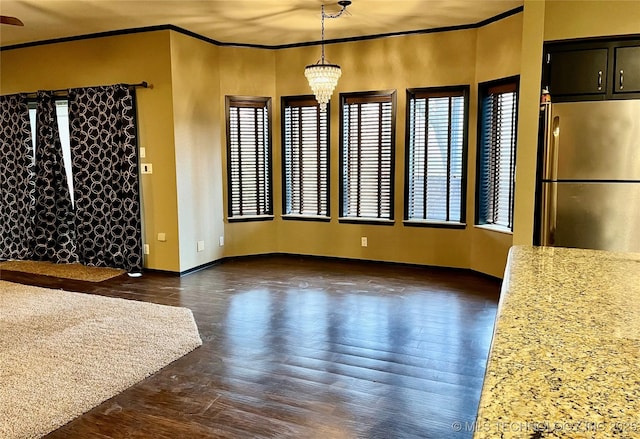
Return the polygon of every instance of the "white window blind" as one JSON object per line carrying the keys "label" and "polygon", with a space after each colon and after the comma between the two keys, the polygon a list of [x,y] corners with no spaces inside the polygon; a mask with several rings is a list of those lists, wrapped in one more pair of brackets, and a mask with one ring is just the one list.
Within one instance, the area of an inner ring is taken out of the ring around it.
{"label": "white window blind", "polygon": [[228,203],[228,213],[229,219],[246,219],[272,214],[270,138],[270,98],[241,98],[227,97]]}
{"label": "white window blind", "polygon": [[410,90],[408,94],[407,137],[408,142],[407,146],[405,211],[407,220],[424,220],[440,222],[462,223],[464,197],[463,186],[463,168],[466,140],[465,119],[466,103],[466,89],[461,87],[447,90],[429,89]]}
{"label": "white window blind", "polygon": [[517,117],[517,82],[508,82],[481,90],[481,114],[480,118],[481,130],[480,142],[479,190],[478,224],[491,224],[513,230],[513,213]]}
{"label": "white window blind", "polygon": [[346,218],[377,219],[393,220],[393,172],[395,105],[395,92],[375,93],[341,94],[342,111],[341,154],[341,207],[340,216]]}
{"label": "white window blind", "polygon": [[283,125],[282,137],[283,151],[284,191],[283,214],[288,215],[317,216],[329,217],[328,197],[329,184],[328,179],[329,138],[328,117],[329,112],[320,112],[317,102],[312,96],[300,96],[283,98]]}

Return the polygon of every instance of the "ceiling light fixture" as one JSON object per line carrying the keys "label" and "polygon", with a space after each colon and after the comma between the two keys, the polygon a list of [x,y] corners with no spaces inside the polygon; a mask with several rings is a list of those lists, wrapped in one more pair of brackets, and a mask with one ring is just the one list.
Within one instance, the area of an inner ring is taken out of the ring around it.
{"label": "ceiling light fixture", "polygon": [[321,7],[321,59],[315,64],[309,65],[305,67],[305,75],[314,94],[320,106],[320,111],[325,113],[327,105],[341,75],[341,69],[339,65],[325,62],[324,35],[324,22],[325,18],[338,18],[344,13],[347,7],[351,4],[351,0],[344,0],[337,3],[342,7],[340,11],[333,15],[325,13],[324,4]]}

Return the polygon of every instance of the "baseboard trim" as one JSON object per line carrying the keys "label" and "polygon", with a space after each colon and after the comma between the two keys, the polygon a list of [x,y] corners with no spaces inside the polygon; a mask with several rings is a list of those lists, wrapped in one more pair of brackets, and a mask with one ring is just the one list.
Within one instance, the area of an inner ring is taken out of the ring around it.
{"label": "baseboard trim", "polygon": [[173,277],[182,277],[196,272],[202,270],[212,267],[219,264],[223,262],[227,258],[222,258],[217,260],[211,261],[189,269],[182,271],[175,271],[146,268],[143,269],[143,273],[152,273],[164,276]]}
{"label": "baseboard trim", "polygon": [[240,260],[256,259],[277,256],[281,257],[302,258],[333,261],[345,263],[368,263],[374,265],[380,265],[404,267],[429,269],[434,270],[461,272],[472,272],[492,280],[502,282],[502,278],[468,268],[441,266],[435,265],[411,263],[392,261],[373,260],[367,259],[305,254],[280,252],[265,253],[224,257],[180,272],[162,270],[150,269],[145,268],[144,271],[175,277],[181,277],[218,265],[233,261]]}

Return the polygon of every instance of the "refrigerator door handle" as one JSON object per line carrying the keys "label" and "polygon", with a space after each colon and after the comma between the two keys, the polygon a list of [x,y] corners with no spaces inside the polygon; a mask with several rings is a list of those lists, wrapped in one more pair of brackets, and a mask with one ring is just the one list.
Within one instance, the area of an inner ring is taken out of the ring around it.
{"label": "refrigerator door handle", "polygon": [[543,197],[544,201],[542,210],[541,245],[546,246],[553,246],[555,243],[556,221],[557,217],[557,183],[555,182],[544,183]]}
{"label": "refrigerator door handle", "polygon": [[552,118],[551,103],[548,102],[543,104],[542,108],[544,121],[543,151],[543,156],[544,158],[542,174],[544,180],[552,180],[552,153],[553,135],[551,127],[552,123]]}
{"label": "refrigerator door handle", "polygon": [[552,121],[551,134],[552,139],[550,151],[549,150],[550,156],[549,160],[550,164],[550,179],[556,182],[558,171],[558,154],[560,143],[560,116],[555,116]]}
{"label": "refrigerator door handle", "polygon": [[541,245],[548,246],[554,245],[555,240],[557,209],[557,178],[558,156],[560,129],[560,117],[551,115],[551,107],[547,107],[548,114],[546,114],[545,127],[547,131],[545,134],[545,162],[544,177],[548,181],[544,184],[541,217]]}

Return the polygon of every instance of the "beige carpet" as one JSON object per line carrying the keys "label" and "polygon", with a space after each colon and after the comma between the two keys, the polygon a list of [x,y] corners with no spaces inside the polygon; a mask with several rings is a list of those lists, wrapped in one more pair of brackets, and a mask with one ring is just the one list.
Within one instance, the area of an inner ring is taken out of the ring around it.
{"label": "beige carpet", "polygon": [[192,313],[189,309],[21,285],[0,280],[0,438],[6,439],[39,437],[61,426],[88,410],[154,373],[202,344]]}
{"label": "beige carpet", "polygon": [[112,268],[100,267],[92,267],[79,264],[55,264],[50,262],[42,261],[14,260],[16,261],[10,261],[0,262],[0,272],[3,270],[15,271],[63,278],[93,282],[100,282],[120,275],[126,272],[125,270]]}

